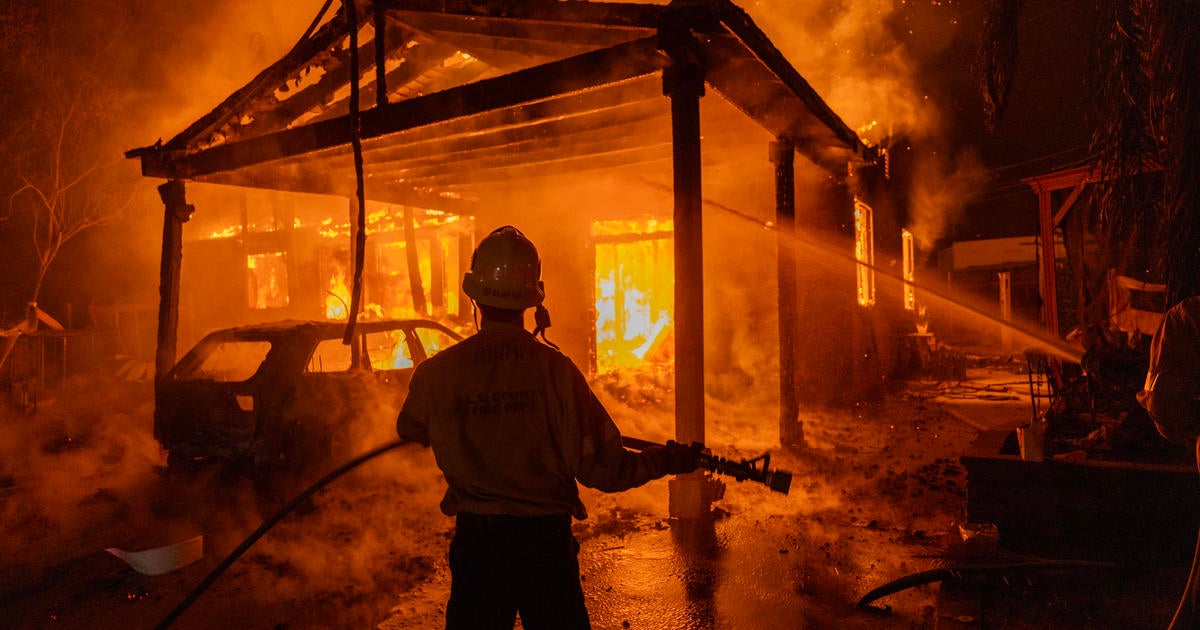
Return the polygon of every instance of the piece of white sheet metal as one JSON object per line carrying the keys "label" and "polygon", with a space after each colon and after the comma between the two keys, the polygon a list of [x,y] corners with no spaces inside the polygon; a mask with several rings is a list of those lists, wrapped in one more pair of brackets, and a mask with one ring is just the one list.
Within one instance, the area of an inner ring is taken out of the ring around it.
{"label": "piece of white sheet metal", "polygon": [[203,557],[203,536],[197,536],[191,539],[156,548],[139,551],[126,551],[116,548],[107,548],[105,551],[124,561],[137,572],[146,575],[160,575],[187,566]]}

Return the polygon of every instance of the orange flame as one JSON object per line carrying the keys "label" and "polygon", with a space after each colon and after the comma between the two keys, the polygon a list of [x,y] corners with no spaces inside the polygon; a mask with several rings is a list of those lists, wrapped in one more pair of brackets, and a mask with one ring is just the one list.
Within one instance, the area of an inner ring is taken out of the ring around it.
{"label": "orange flame", "polygon": [[350,299],[351,299],[350,290],[346,283],[344,272],[339,271],[327,281],[329,286],[325,300],[325,317],[331,320],[341,320],[348,319]]}
{"label": "orange flame", "polygon": [[592,231],[596,255],[596,361],[598,371],[604,372],[670,361],[670,340],[673,333],[673,293],[674,289],[672,221],[645,220],[641,221],[602,221],[594,223]]}

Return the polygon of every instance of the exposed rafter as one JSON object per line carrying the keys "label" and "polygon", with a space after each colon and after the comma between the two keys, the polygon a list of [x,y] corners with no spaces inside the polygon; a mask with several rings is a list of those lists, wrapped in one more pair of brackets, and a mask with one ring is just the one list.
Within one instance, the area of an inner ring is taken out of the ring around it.
{"label": "exposed rafter", "polygon": [[[726,0],[656,5],[599,2],[439,0],[378,0],[384,12],[363,11],[360,80],[363,102],[377,105],[360,113],[360,127],[372,198],[446,199],[425,190],[475,188],[479,183],[562,172],[591,172],[599,165],[619,170],[621,159],[658,161],[669,120],[661,73],[673,63],[661,49],[660,31],[695,33],[712,90],[744,115],[741,119],[789,142],[812,162],[840,175],[848,162],[873,160],[871,152],[796,71],[743,11]],[[347,28],[340,13],[214,110],[167,143],[130,151],[127,156],[140,158],[146,176],[345,195],[349,150]],[[738,144],[738,134],[708,133],[705,142]],[[376,99],[376,79],[387,83],[387,99]],[[384,50],[375,50],[374,28],[382,27]],[[386,72],[375,72],[375,59],[384,59]]]}

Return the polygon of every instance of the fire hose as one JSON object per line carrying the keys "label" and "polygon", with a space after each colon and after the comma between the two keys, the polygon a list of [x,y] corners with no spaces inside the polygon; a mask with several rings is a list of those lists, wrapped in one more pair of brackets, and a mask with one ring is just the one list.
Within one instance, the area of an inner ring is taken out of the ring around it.
{"label": "fire hose", "polygon": [[185,597],[183,601],[155,626],[155,630],[161,630],[167,628],[212,584],[242,555],[262,536],[297,507],[326,485],[365,462],[404,444],[402,440],[396,440],[380,446],[349,461],[330,472],[291,500],[265,521],[253,532],[216,567]]}
{"label": "fire hose", "polygon": [[[181,614],[239,558],[256,542],[273,527],[322,488],[356,467],[384,453],[407,443],[396,439],[356,457],[328,473],[281,507],[277,512],[267,519],[226,557],[169,613],[155,626],[156,630],[168,628]],[[793,474],[780,470],[770,470],[770,453],[750,460],[735,461],[713,455],[702,444],[694,443],[689,447],[696,452],[700,468],[719,474],[732,476],[738,481],[750,480],[767,485],[772,491],[788,494]],[[630,437],[623,437],[623,446],[638,451],[665,445]]]}
{"label": "fire hose", "polygon": [[[739,482],[749,480],[766,485],[770,490],[788,495],[793,475],[789,472],[770,468],[770,452],[749,460],[734,461],[723,457],[714,455],[702,443],[694,442],[688,448],[695,452],[699,468],[718,474],[730,476]],[[623,445],[627,448],[640,451],[665,445],[632,437],[622,437]],[[666,445],[677,445],[675,441],[669,441]]]}
{"label": "fire hose", "polygon": [[885,612],[891,609],[878,609],[871,604],[881,598],[914,587],[932,583],[952,580],[961,581],[977,577],[1004,576],[1015,573],[1025,573],[1041,571],[1067,571],[1078,570],[1087,571],[1120,569],[1119,563],[1079,560],[1044,560],[945,567],[923,571],[901,577],[874,589],[862,596],[856,605],[858,609],[881,612]]}

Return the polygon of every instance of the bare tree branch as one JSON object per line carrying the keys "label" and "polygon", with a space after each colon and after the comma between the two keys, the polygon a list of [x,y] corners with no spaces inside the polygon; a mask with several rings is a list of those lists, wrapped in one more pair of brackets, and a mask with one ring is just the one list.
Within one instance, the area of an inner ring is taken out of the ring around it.
{"label": "bare tree branch", "polygon": [[121,117],[119,89],[103,75],[111,69],[112,53],[117,50],[127,23],[76,32],[78,18],[107,8],[68,0],[45,2],[15,0],[20,17],[1,21],[0,47],[7,64],[0,69],[0,78],[14,88],[0,95],[0,116],[12,113],[0,129],[0,162],[11,164],[9,172],[0,174],[0,184],[8,188],[8,204],[0,208],[0,220],[10,219],[19,213],[26,217],[34,260],[31,296],[36,301],[47,273],[65,246],[78,235],[122,218],[133,201],[135,186],[125,184],[123,173],[114,167],[121,162],[120,151],[112,147],[114,123]]}

